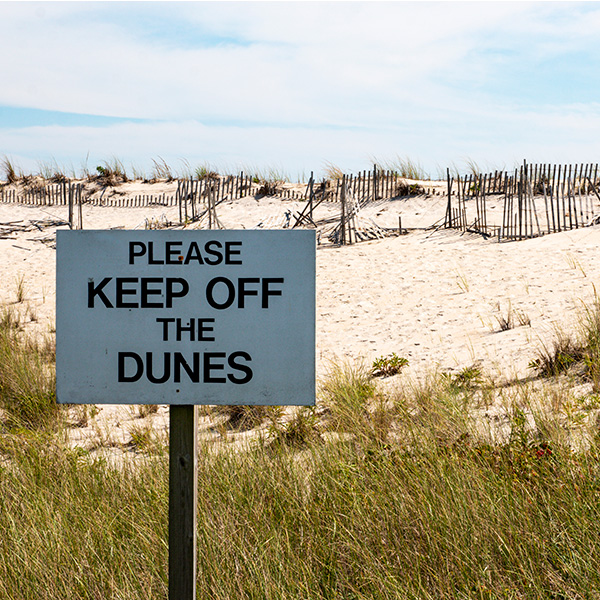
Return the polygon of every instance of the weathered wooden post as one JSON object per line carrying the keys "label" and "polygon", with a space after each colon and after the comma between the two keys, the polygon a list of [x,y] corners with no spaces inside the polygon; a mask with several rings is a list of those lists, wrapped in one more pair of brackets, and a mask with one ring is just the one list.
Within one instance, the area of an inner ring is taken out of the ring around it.
{"label": "weathered wooden post", "polygon": [[196,554],[197,461],[197,444],[198,410],[195,405],[171,405],[170,410],[169,462],[169,599],[174,600],[196,600],[197,561]]}
{"label": "weathered wooden post", "polygon": [[345,246],[346,240],[346,228],[345,224],[346,220],[346,191],[345,174],[342,178],[341,195],[340,194],[341,202],[340,227],[339,236],[340,244]]}
{"label": "weathered wooden post", "polygon": [[451,203],[452,185],[452,181],[451,181],[449,168],[447,168],[447,191],[448,197],[446,213],[445,228],[452,228],[452,218]]}
{"label": "weathered wooden post", "polygon": [[314,185],[313,172],[311,171],[310,179],[309,184],[309,215],[311,220],[313,220],[313,187]]}

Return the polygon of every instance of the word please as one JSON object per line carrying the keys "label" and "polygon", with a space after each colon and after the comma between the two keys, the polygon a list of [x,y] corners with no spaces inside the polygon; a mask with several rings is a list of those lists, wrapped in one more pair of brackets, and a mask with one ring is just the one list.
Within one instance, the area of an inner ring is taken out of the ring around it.
{"label": "word please", "polygon": [[138,258],[151,265],[187,265],[193,262],[202,265],[208,265],[213,266],[221,264],[230,265],[241,265],[242,261],[240,258],[242,242],[238,241],[229,241],[222,243],[216,240],[211,240],[200,246],[195,240],[185,246],[181,241],[168,241],[161,245],[156,245],[160,247],[156,249],[153,242],[130,241],[129,246],[129,265],[134,264]]}
{"label": "word please", "polygon": [[[88,280],[87,308],[94,308],[98,305],[108,308],[172,308],[174,299],[183,298],[190,292],[190,286],[187,280],[182,278],[140,277],[106,277],[96,284],[93,279]],[[268,277],[244,277],[231,280],[225,277],[215,277],[206,284],[205,295],[208,305],[217,310],[222,310],[233,307],[245,309],[247,298],[255,296],[262,309],[268,309],[271,296],[282,296],[282,290],[276,286],[284,284],[284,278]]]}

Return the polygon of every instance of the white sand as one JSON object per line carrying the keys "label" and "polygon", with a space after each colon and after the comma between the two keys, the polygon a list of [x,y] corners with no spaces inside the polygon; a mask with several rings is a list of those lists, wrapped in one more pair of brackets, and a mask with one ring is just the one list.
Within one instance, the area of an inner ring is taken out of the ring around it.
{"label": "white sand", "polygon": [[[417,230],[405,235],[343,247],[321,246],[317,253],[317,369],[322,373],[328,358],[364,358],[368,360],[393,352],[408,358],[415,374],[439,366],[444,369],[464,367],[478,361],[492,374],[525,376],[540,340],[551,341],[555,325],[572,325],[581,303],[593,300],[594,284],[600,281],[600,227],[591,227],[520,242],[500,243],[474,235],[445,230],[433,231]],[[19,232],[7,239],[0,239],[0,303],[5,304],[16,301],[16,279],[24,277],[26,302],[12,306],[37,318],[26,327],[41,334],[53,327],[55,294],[55,250],[38,240],[52,236],[56,227],[42,231]],[[303,204],[272,199],[245,198],[219,207],[219,217],[228,228],[255,228],[260,222],[272,227],[283,221],[285,210],[298,211]],[[83,212],[85,229],[104,229],[112,227],[144,228],[145,219],[177,219],[177,209],[156,207],[139,209],[86,207]],[[437,220],[444,198],[389,202],[375,209],[374,221],[391,227],[402,213],[404,226],[422,226]],[[0,223],[67,217],[65,207],[34,207],[5,204],[0,205]],[[502,332],[496,317],[506,316],[512,310],[516,327]],[[319,217],[334,215],[339,208],[331,204],[321,210]],[[519,314],[531,320],[531,326],[519,326]],[[427,218],[426,203],[430,202],[432,218]]]}
{"label": "white sand", "polygon": [[[524,377],[531,373],[527,366],[541,343],[551,343],[556,326],[573,327],[583,303],[593,301],[595,283],[600,282],[600,227],[596,226],[519,242],[503,243],[453,231],[416,229],[405,235],[343,247],[320,246],[317,253],[317,371],[322,376],[332,360],[364,358],[369,363],[375,358],[393,352],[410,359],[409,373],[420,377],[435,369],[457,369],[476,363],[496,378]],[[40,239],[52,239],[56,226],[39,231],[18,232],[0,241],[0,303],[20,312],[28,321],[26,329],[38,335],[46,335],[53,329],[55,310],[55,249]],[[266,198],[247,198],[218,206],[219,217],[227,228],[275,227],[284,223],[286,211],[300,211],[302,203]],[[426,228],[444,215],[446,198],[436,197],[384,202],[363,212],[382,226],[395,227],[401,214],[404,228]],[[107,208],[86,206],[83,210],[84,229],[144,228],[146,219],[177,220],[177,208]],[[103,407],[104,421],[79,432],[81,437],[95,438],[100,446],[110,438],[117,444],[130,440],[129,429],[139,421],[130,407]],[[0,203],[0,230],[3,223],[67,218],[65,207],[32,207]],[[315,220],[336,215],[340,208],[332,203],[315,211]],[[496,317],[507,316],[512,310],[515,327],[502,332]],[[25,302],[15,303],[18,278],[24,278]],[[166,412],[163,408],[154,419],[160,429],[166,427]],[[530,320],[532,325],[519,325],[519,314],[522,322]]]}

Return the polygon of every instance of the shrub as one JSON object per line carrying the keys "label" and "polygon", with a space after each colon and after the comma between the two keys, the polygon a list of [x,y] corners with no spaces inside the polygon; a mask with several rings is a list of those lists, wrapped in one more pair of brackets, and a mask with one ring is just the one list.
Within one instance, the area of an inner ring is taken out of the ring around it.
{"label": "shrub", "polygon": [[409,364],[408,359],[399,356],[395,353],[375,359],[372,366],[372,375],[375,377],[388,377],[399,373],[403,368]]}
{"label": "shrub", "polygon": [[455,374],[443,373],[442,376],[452,388],[463,389],[471,389],[483,383],[483,378],[481,369],[475,365],[464,367],[464,368]]}

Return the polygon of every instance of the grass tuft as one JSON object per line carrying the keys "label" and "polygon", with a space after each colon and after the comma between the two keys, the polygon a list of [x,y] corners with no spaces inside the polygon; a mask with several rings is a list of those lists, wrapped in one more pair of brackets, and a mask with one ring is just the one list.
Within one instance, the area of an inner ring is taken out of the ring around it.
{"label": "grass tuft", "polygon": [[152,159],[153,165],[153,176],[154,180],[163,180],[167,182],[170,182],[174,180],[174,177],[170,167],[167,163],[162,157],[158,157],[158,159]]}
{"label": "grass tuft", "polygon": [[123,183],[127,183],[129,180],[126,170],[122,162],[117,157],[113,157],[110,161],[104,161],[104,164],[96,167],[96,175],[93,179],[103,186],[109,187],[113,187]]}
{"label": "grass tuft", "polygon": [[4,176],[8,184],[17,184],[21,176],[21,175],[17,173],[15,166],[11,159],[5,155],[0,161],[0,167],[4,173]]}
{"label": "grass tuft", "polygon": [[39,174],[46,182],[55,183],[60,183],[67,182],[68,178],[63,169],[58,164],[54,158],[51,162],[38,161],[38,170]]}
{"label": "grass tuft", "polygon": [[25,278],[23,274],[20,274],[16,279],[16,303],[20,304],[25,301],[26,295],[26,289]]}
{"label": "grass tuft", "polygon": [[217,170],[212,168],[208,163],[205,163],[200,165],[196,168],[194,172],[196,176],[199,180],[212,179],[218,179],[219,175]]}
{"label": "grass tuft", "polygon": [[296,449],[303,449],[321,441],[319,430],[319,417],[314,407],[301,407],[288,422],[281,422],[275,419],[269,428],[269,443],[273,448],[288,447]]}
{"label": "grass tuft", "polygon": [[556,376],[576,368],[584,377],[592,382],[595,394],[600,392],[600,298],[596,295],[591,305],[584,304],[580,318],[578,330],[572,332],[568,332],[558,329],[555,334],[554,340],[548,345],[543,343],[537,352],[537,357],[530,362],[530,368],[536,371],[539,376],[546,377]]}
{"label": "grass tuft", "polygon": [[[424,181],[425,180],[429,180],[430,176],[424,169],[418,160],[411,159],[410,157],[402,157],[396,154],[396,157],[390,160],[380,161],[376,159],[373,159],[373,163],[382,171],[390,171],[400,177],[407,179]],[[405,196],[409,194],[401,194]]]}
{"label": "grass tuft", "polygon": [[60,423],[61,414],[55,396],[54,347],[47,344],[40,344],[31,340],[19,332],[16,318],[5,310],[4,316],[0,321],[0,407],[3,413],[4,423],[9,429],[22,428],[34,429],[38,428],[55,427]]}
{"label": "grass tuft", "polygon": [[364,422],[368,417],[369,402],[375,394],[375,384],[372,377],[372,371],[364,363],[360,362],[356,364],[343,363],[339,364],[333,363],[330,367],[327,376],[320,386],[320,395],[324,405],[328,411],[328,424],[331,429],[339,431],[350,431],[357,423]]}
{"label": "grass tuft", "polygon": [[329,180],[337,180],[342,179],[344,174],[342,169],[340,167],[329,161],[325,161],[323,169],[325,178]]}
{"label": "grass tuft", "polygon": [[216,414],[226,416],[226,425],[229,429],[240,430],[248,430],[259,426],[272,416],[274,413],[279,411],[279,407],[242,405],[230,405],[228,406],[219,406],[216,410]]}

